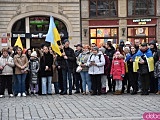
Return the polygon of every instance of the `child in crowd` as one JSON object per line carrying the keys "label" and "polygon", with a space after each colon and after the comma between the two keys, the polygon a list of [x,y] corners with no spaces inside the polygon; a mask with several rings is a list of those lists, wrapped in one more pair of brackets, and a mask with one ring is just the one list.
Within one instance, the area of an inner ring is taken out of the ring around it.
{"label": "child in crowd", "polygon": [[29,63],[30,77],[30,86],[31,94],[35,94],[34,95],[38,93],[38,76],[39,66],[40,62],[39,64],[39,58],[38,60],[36,51],[33,51],[30,58]]}
{"label": "child in crowd", "polygon": [[110,75],[110,77],[113,77],[113,81],[114,79],[116,83],[115,90],[115,95],[120,95],[122,91],[122,82],[125,72],[124,60],[123,60],[122,56],[119,51],[117,51],[114,56],[112,63]]}

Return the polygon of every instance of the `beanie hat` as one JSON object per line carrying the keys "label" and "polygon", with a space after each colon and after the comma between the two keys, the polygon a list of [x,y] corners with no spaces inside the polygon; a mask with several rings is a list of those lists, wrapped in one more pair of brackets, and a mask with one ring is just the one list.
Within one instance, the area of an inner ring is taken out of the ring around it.
{"label": "beanie hat", "polygon": [[37,55],[36,51],[33,51],[31,54],[32,57],[37,57]]}

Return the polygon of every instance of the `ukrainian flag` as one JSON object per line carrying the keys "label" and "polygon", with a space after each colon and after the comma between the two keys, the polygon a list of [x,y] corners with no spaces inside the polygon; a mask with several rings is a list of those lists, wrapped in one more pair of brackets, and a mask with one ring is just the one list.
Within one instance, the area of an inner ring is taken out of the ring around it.
{"label": "ukrainian flag", "polygon": [[54,51],[61,56],[62,56],[62,52],[61,54],[59,47],[57,43],[57,41],[60,41],[61,39],[58,31],[56,27],[54,21],[54,19],[51,15],[50,17],[50,21],[49,28],[48,32],[46,36],[46,40],[44,40],[51,43],[51,46],[53,50]]}
{"label": "ukrainian flag", "polygon": [[138,63],[142,55],[145,55],[146,57],[149,70],[149,72],[155,71],[154,70],[154,60],[153,55],[150,49],[149,49],[144,53],[143,53],[139,50],[136,54],[135,60],[133,64],[133,71],[136,72],[137,72],[137,71],[139,68],[139,63]]}

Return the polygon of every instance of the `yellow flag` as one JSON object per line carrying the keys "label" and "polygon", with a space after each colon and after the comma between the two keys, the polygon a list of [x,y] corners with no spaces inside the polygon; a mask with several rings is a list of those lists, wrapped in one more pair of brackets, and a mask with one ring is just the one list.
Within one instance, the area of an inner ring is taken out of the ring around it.
{"label": "yellow flag", "polygon": [[23,46],[20,38],[20,35],[18,35],[18,37],[14,46],[18,46],[19,47],[23,50]]}

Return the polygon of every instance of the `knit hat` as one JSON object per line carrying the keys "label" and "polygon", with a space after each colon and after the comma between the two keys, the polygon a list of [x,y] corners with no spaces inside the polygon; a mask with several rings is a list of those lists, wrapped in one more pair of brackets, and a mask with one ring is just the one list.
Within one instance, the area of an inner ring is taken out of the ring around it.
{"label": "knit hat", "polygon": [[33,51],[31,54],[32,57],[37,57],[37,55],[36,51]]}

